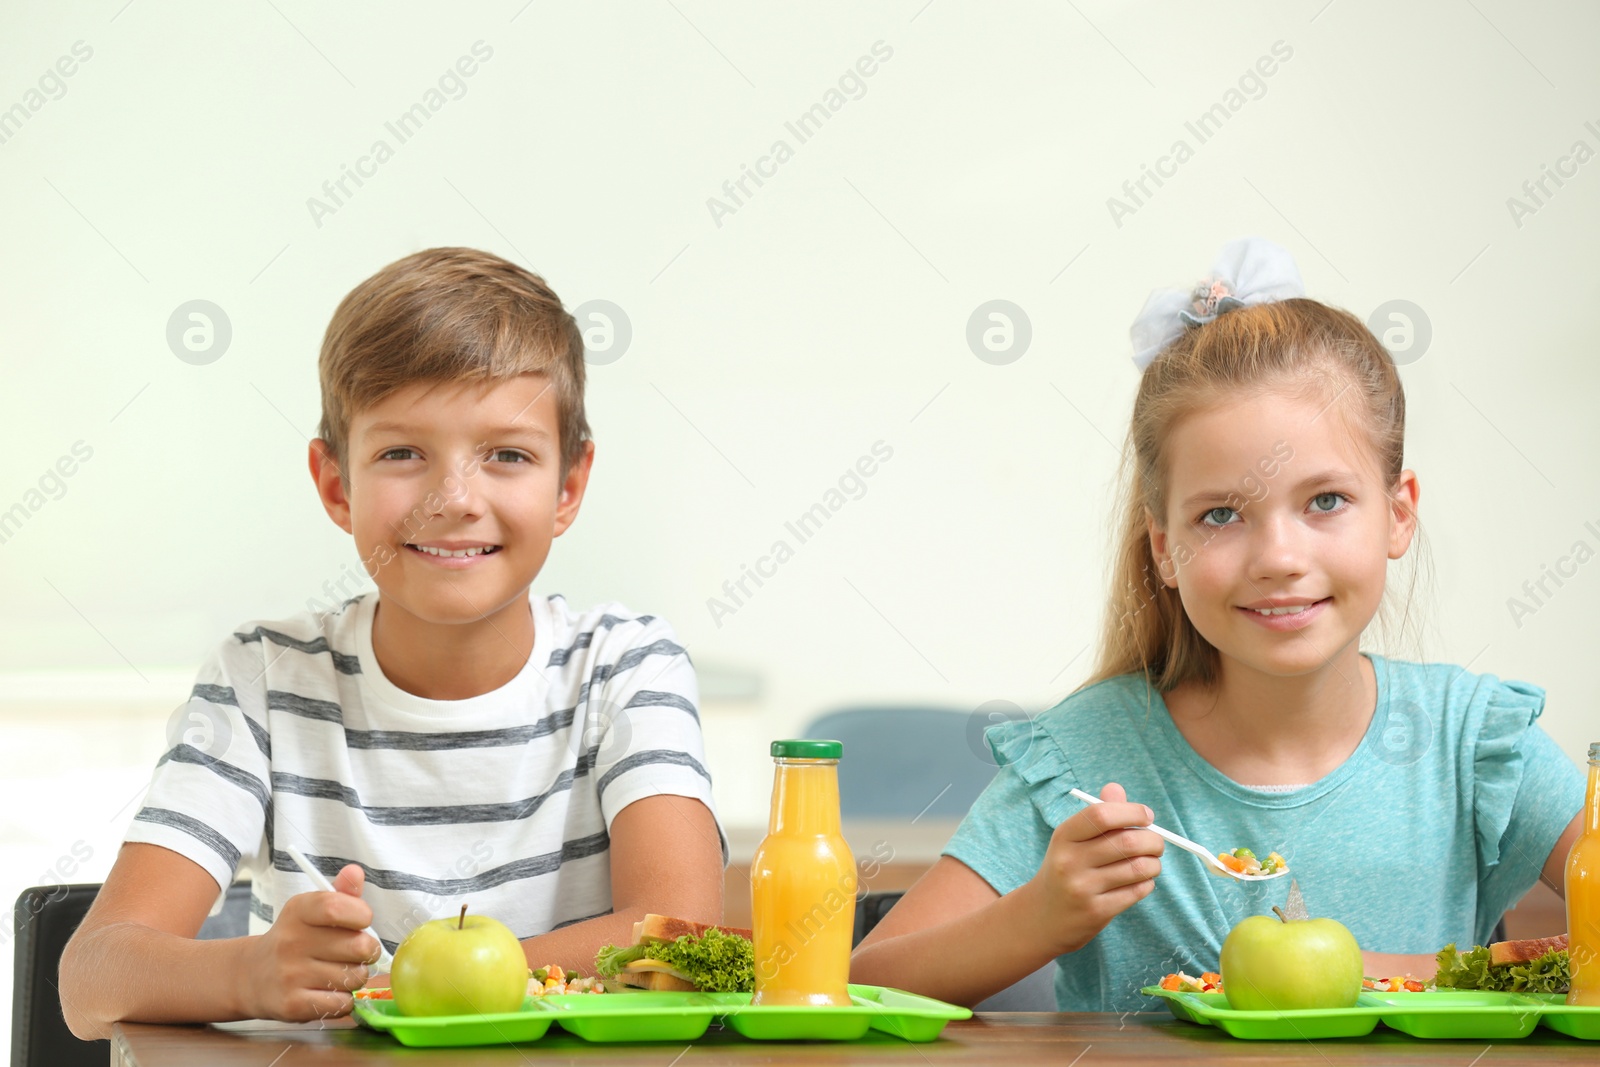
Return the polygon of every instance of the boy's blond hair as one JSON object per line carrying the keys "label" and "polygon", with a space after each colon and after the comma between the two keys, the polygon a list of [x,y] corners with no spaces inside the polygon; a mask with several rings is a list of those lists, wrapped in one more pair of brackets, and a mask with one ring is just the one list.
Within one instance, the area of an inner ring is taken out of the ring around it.
{"label": "boy's blond hair", "polygon": [[562,476],[579,459],[590,436],[584,406],[585,363],[582,337],[574,319],[542,278],[494,254],[468,248],[446,247],[425,250],[393,262],[356,286],[339,304],[326,330],[319,361],[323,413],[319,432],[343,471],[352,416],[409,384],[493,381],[531,373],[547,377],[558,408]]}

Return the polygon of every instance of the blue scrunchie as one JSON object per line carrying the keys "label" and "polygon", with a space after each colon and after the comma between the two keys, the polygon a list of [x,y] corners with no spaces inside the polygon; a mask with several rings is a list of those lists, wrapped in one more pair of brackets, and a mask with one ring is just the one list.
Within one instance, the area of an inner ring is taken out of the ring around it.
{"label": "blue scrunchie", "polygon": [[1143,372],[1159,353],[1191,327],[1203,325],[1234,308],[1302,296],[1305,288],[1293,259],[1286,249],[1259,237],[1234,240],[1225,246],[1214,263],[1210,274],[1191,290],[1169,289],[1153,291],[1130,329],[1134,364]]}

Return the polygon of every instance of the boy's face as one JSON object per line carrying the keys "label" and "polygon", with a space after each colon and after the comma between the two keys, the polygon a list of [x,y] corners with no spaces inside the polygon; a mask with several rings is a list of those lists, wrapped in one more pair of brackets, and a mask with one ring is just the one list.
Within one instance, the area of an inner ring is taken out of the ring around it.
{"label": "boy's face", "polygon": [[[1187,417],[1175,427],[1168,442],[1169,476],[1164,527],[1151,523],[1151,544],[1164,581],[1178,590],[1185,612],[1202,636],[1228,658],[1273,676],[1294,676],[1317,670],[1357,640],[1380,606],[1388,560],[1403,556],[1414,532],[1417,483],[1413,472],[1404,471],[1397,486],[1386,488],[1363,437],[1326,401],[1266,393],[1226,402]],[[1306,607],[1302,613],[1264,616],[1254,609],[1271,606]]]}
{"label": "boy's face", "polygon": [[321,441],[313,442],[310,465],[326,510],[337,525],[353,535],[359,552],[382,595],[424,621],[441,624],[470,622],[489,616],[523,596],[545,562],[552,543],[576,519],[593,459],[592,443],[563,479],[560,469],[559,421],[554,389],[542,375],[529,375],[487,383],[413,383],[352,417],[343,473],[325,455]]}

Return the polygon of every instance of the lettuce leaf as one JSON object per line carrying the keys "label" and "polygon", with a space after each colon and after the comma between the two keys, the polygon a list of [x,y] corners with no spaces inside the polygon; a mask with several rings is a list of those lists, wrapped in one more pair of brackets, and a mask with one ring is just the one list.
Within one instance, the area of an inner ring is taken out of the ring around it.
{"label": "lettuce leaf", "polygon": [[643,945],[616,946],[608,944],[599,951],[596,958],[596,972],[603,977],[615,977],[626,965],[644,957]]}
{"label": "lettuce leaf", "polygon": [[625,946],[606,945],[596,956],[596,970],[601,976],[614,977],[628,964],[646,957],[662,961],[687,975],[701,992],[754,992],[753,946],[748,939],[712,928],[699,937],[684,934],[671,943],[655,942]]}
{"label": "lettuce leaf", "polygon": [[1569,958],[1567,950],[1554,950],[1528,963],[1491,967],[1488,947],[1479,946],[1460,954],[1453,942],[1437,954],[1438,970],[1434,980],[1435,987],[1512,992],[1563,993],[1570,989]]}

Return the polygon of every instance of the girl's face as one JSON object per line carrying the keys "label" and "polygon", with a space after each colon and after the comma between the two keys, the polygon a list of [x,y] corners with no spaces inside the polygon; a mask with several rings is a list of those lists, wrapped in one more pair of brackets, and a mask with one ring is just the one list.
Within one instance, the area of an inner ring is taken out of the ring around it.
{"label": "girl's face", "polygon": [[1174,427],[1167,442],[1168,486],[1165,517],[1150,522],[1151,545],[1164,583],[1177,589],[1184,608],[1199,633],[1227,658],[1271,676],[1294,676],[1317,671],[1353,644],[1378,610],[1389,560],[1403,556],[1414,533],[1418,485],[1413,471],[1403,471],[1396,486],[1386,486],[1369,443],[1334,402],[1262,392],[1231,399],[1186,417]]}

